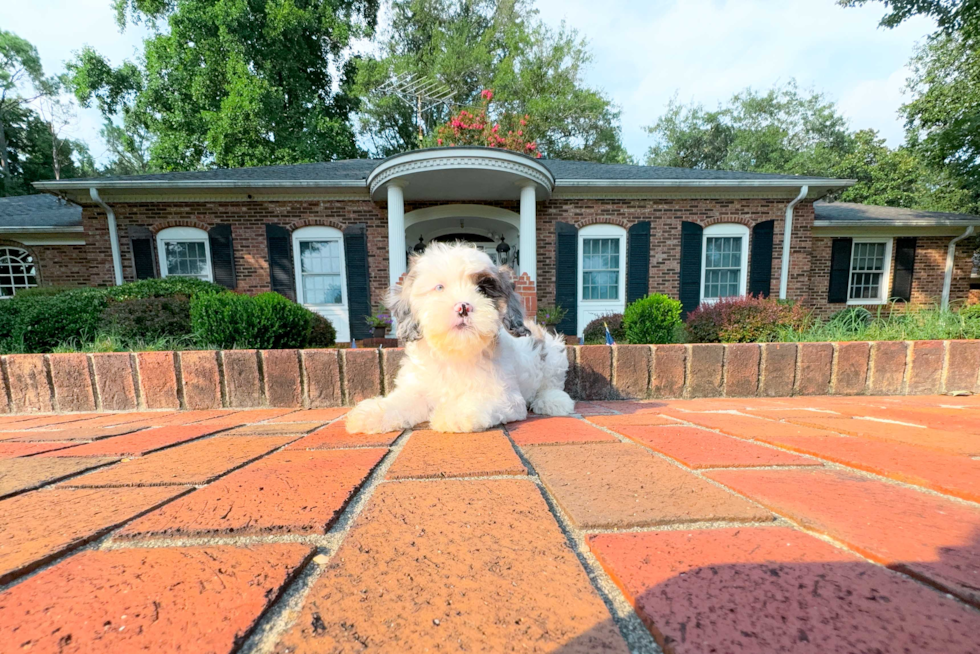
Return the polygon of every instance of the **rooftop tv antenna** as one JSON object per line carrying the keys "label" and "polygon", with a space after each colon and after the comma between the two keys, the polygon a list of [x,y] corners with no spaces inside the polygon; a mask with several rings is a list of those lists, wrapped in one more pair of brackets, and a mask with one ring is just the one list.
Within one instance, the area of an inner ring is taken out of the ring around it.
{"label": "rooftop tv antenna", "polygon": [[394,95],[410,106],[415,108],[419,142],[421,146],[424,133],[423,111],[428,111],[440,105],[451,106],[454,93],[446,86],[437,80],[409,73],[402,73],[387,82],[380,88],[380,92]]}

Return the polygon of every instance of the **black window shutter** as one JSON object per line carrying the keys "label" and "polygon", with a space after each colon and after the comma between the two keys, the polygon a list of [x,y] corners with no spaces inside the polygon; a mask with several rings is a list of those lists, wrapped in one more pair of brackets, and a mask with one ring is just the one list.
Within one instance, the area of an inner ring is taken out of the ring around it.
{"label": "black window shutter", "polygon": [[266,235],[270,274],[271,290],[279,293],[296,302],[295,282],[294,278],[291,251],[291,234],[285,227],[273,224],[266,224]]}
{"label": "black window shutter", "polygon": [[846,303],[848,298],[850,266],[851,260],[852,238],[838,238],[833,240],[828,296],[828,303]]}
{"label": "black window shutter", "polygon": [[214,282],[227,288],[236,289],[237,283],[234,261],[232,230],[231,225],[225,224],[213,226],[209,231],[209,236],[212,270]]}
{"label": "black window shutter", "polygon": [[905,301],[911,301],[912,284],[917,241],[916,237],[904,237],[895,239],[895,267],[892,284],[891,297]]}
{"label": "black window shutter", "polygon": [[770,220],[756,224],[752,231],[751,265],[748,290],[749,295],[769,297],[772,274],[772,265],[774,221]]}
{"label": "black window shutter", "polygon": [[564,334],[574,336],[578,331],[577,295],[578,273],[577,263],[578,259],[578,231],[576,227],[568,223],[556,222],[556,263],[555,304],[566,310],[565,318],[557,325],[557,330]]}
{"label": "black window shutter", "polygon": [[684,316],[698,307],[701,301],[702,238],[703,229],[699,224],[684,221],[681,225],[680,298]]}
{"label": "black window shutter", "polygon": [[156,265],[154,259],[154,240],[153,235],[147,227],[131,226],[128,229],[133,260],[135,276],[137,280],[156,278]]}
{"label": "black window shutter", "polygon": [[648,295],[649,291],[649,272],[651,224],[648,220],[632,225],[628,231],[627,260],[627,281],[626,302],[629,304]]}
{"label": "black window shutter", "polygon": [[343,230],[347,280],[347,297],[351,338],[367,338],[371,336],[371,330],[366,321],[372,312],[370,293],[370,285],[367,246],[366,225],[352,225]]}

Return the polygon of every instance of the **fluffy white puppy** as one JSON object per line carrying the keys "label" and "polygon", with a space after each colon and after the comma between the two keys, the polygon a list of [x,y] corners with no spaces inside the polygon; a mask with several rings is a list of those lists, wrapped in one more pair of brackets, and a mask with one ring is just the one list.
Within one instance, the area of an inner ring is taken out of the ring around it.
{"label": "fluffy white puppy", "polygon": [[469,432],[485,430],[497,424],[526,419],[528,405],[536,414],[564,416],[574,411],[574,402],[563,389],[568,365],[563,341],[529,321],[525,322],[520,297],[515,293],[509,271],[498,269],[486,254],[469,245],[431,243],[422,255],[413,259],[402,285],[393,287],[387,303],[396,321],[398,337],[406,342],[406,355],[397,376],[393,393],[363,401],[348,414],[345,425],[351,433],[375,433],[406,429],[428,420],[432,429],[447,432]]}

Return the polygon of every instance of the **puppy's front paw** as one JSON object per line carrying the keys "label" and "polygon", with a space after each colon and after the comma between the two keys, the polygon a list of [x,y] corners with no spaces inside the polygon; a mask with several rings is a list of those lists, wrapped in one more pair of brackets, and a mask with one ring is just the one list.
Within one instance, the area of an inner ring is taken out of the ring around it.
{"label": "puppy's front paw", "polygon": [[372,398],[361,402],[347,414],[345,422],[348,433],[381,433],[392,430],[387,426],[383,401],[379,398]]}
{"label": "puppy's front paw", "polygon": [[566,416],[574,411],[574,402],[567,393],[562,390],[556,389],[547,389],[539,394],[531,403],[531,408],[534,413],[539,415],[554,416]]}
{"label": "puppy's front paw", "polygon": [[469,414],[451,409],[440,408],[432,413],[430,420],[431,429],[441,432],[456,433],[465,433],[483,431],[492,426],[487,418],[479,415]]}

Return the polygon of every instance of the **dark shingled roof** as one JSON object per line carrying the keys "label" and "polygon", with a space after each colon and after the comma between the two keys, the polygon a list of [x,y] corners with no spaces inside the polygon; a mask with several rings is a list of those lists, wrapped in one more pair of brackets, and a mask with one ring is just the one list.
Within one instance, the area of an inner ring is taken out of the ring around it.
{"label": "dark shingled roof", "polygon": [[[72,182],[87,182],[154,181],[159,182],[174,181],[260,181],[264,182],[287,181],[349,181],[366,180],[371,171],[384,160],[380,159],[349,159],[317,163],[192,171],[130,176],[109,176],[87,179],[73,179]],[[557,181],[568,180],[798,180],[802,183],[825,178],[806,177],[787,175],[616,164],[605,164],[577,161],[537,159],[551,171]]]}
{"label": "dark shingled roof", "polygon": [[859,221],[869,224],[882,223],[894,224],[911,223],[943,223],[947,222],[980,223],[980,216],[966,214],[926,211],[903,208],[840,202],[818,202],[814,204],[815,216],[816,220],[825,220],[834,222]]}
{"label": "dark shingled roof", "polygon": [[0,197],[0,228],[9,227],[63,227],[80,226],[82,222],[81,215],[82,211],[80,206],[62,200],[54,196],[46,194]]}

